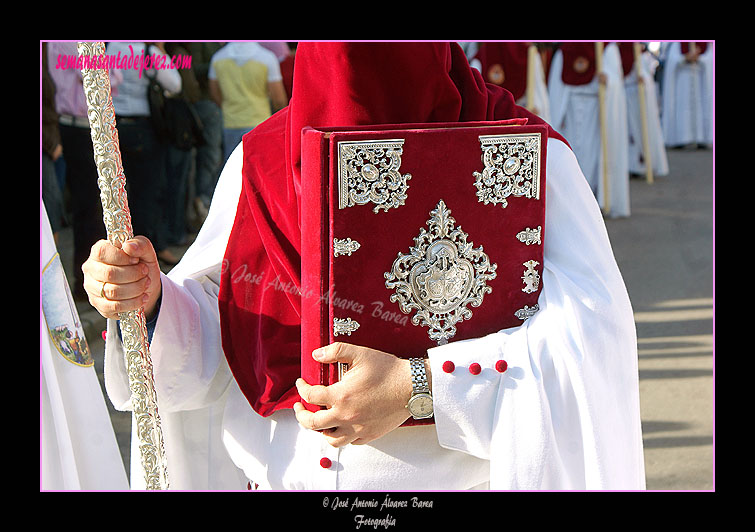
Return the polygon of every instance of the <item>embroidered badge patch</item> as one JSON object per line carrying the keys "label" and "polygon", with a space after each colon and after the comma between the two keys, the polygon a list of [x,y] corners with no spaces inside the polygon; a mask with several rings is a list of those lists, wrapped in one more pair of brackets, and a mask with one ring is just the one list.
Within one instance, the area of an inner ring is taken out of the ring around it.
{"label": "embroidered badge patch", "polygon": [[58,352],[69,361],[80,366],[92,366],[94,362],[85,337],[83,327],[79,318],[61,262],[60,257],[57,253],[43,270],[41,277],[41,291],[43,312],[50,337]]}

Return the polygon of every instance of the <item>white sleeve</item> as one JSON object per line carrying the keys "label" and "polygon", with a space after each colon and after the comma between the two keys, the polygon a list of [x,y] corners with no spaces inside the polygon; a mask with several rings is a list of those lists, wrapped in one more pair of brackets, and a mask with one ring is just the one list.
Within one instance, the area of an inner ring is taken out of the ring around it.
{"label": "white sleeve", "polygon": [[270,54],[265,56],[267,66],[268,68],[267,79],[268,83],[282,81],[282,74],[280,70],[280,63],[275,55],[271,52]]}
{"label": "white sleeve", "polygon": [[[229,159],[219,179],[207,219],[196,239],[178,264],[166,275],[161,275],[162,291],[160,309],[150,348],[158,407],[162,413],[198,409],[209,405],[221,398],[232,378],[221,347],[218,302],[219,285],[223,257],[233,223],[241,189],[242,145],[238,146]],[[108,320],[105,366],[106,387],[110,398],[116,408],[127,410],[131,409],[127,374],[121,345],[114,320]]]}
{"label": "white sleeve", "polygon": [[[616,263],[601,214],[573,153],[561,141],[550,139],[548,145],[543,287],[538,303],[541,309],[519,327],[506,329],[479,339],[455,342],[429,350],[437,434],[441,445],[491,461],[491,489],[644,489],[644,471],[639,412],[639,393],[636,339],[633,314],[628,295]],[[496,362],[504,360],[508,367],[503,373],[496,369]],[[476,376],[468,370],[474,362],[482,369]],[[455,364],[452,372],[443,371],[446,360]]]}
{"label": "white sleeve", "polygon": [[[171,61],[172,59],[170,55],[161,51],[157,46],[153,45],[149,47],[149,54],[149,55],[164,56],[165,58],[165,62],[162,67],[156,70],[156,78],[165,91],[171,94],[177,94],[181,92],[182,88],[182,80],[178,70],[174,68],[171,68]],[[145,50],[145,55],[148,53]]]}

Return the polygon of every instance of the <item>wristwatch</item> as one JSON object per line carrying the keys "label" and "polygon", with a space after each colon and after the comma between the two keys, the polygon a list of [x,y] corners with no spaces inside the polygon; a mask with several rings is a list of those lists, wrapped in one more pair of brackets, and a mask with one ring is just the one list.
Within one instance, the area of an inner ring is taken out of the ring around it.
{"label": "wristwatch", "polygon": [[424,361],[422,358],[409,358],[413,391],[407,405],[409,411],[414,419],[425,419],[433,416],[433,401],[427,379]]}

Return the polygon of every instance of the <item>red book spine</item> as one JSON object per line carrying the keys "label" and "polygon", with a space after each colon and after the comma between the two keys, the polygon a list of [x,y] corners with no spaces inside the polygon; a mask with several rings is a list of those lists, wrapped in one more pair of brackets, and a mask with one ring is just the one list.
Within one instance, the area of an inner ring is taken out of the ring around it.
{"label": "red book spine", "polygon": [[[327,203],[320,201],[303,201],[301,213],[302,233],[302,261],[301,302],[302,322],[309,325],[302,328],[302,378],[310,384],[329,384],[328,367],[315,363],[311,356],[312,351],[329,343],[329,337],[324,335],[328,328],[329,311],[327,302],[329,265],[328,256],[329,248],[328,237],[329,233]],[[328,174],[328,140],[325,133],[309,128],[302,130],[302,197],[311,199],[327,197],[327,181],[321,177]],[[313,410],[318,408],[311,405],[304,405]]]}

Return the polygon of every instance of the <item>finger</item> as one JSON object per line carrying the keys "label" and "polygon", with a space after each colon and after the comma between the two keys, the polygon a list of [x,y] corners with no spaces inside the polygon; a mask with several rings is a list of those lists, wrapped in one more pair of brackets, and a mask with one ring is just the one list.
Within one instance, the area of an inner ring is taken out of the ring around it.
{"label": "finger", "polygon": [[329,408],[333,406],[329,387],[321,385],[310,385],[300,378],[296,382],[297,391],[302,399],[306,402],[313,405],[325,406]]}
{"label": "finger", "polygon": [[85,274],[85,278],[89,278],[93,281],[100,284],[104,282],[117,285],[137,282],[145,278],[149,272],[149,267],[145,264],[121,265],[115,265],[98,262],[90,262],[83,270]]}
{"label": "finger", "polygon": [[90,251],[90,261],[114,265],[126,265],[138,263],[138,257],[131,257],[122,249],[120,249],[120,243],[116,246],[105,240],[100,240],[93,245]]}
{"label": "finger", "polygon": [[336,422],[330,410],[319,410],[315,412],[312,412],[305,408],[301,403],[297,402],[293,407],[296,418],[300,425],[307,429],[315,431],[323,431],[336,428]]}
{"label": "finger", "polygon": [[134,282],[118,284],[105,281],[101,282],[91,279],[85,279],[84,284],[85,290],[90,294],[109,301],[124,301],[132,299],[139,298],[144,295],[151,284],[151,279],[146,276]]}
{"label": "finger", "polygon": [[327,443],[333,447],[338,448],[343,447],[358,440],[353,431],[347,428],[339,427],[323,435]]}
{"label": "finger", "polygon": [[315,360],[322,363],[333,363],[340,362],[348,364],[353,363],[355,357],[358,353],[359,348],[356,346],[342,342],[335,342],[333,343],[319,348],[313,351],[312,355]]}
{"label": "finger", "polygon": [[150,240],[143,236],[136,236],[123,243],[123,250],[129,257],[138,259],[143,262],[152,263],[157,263],[157,257]]}
{"label": "finger", "polygon": [[336,426],[337,422],[333,417],[331,410],[321,410],[314,412],[307,410],[302,404],[297,402],[293,407],[297,420],[304,428],[315,431],[322,432],[328,444],[336,448],[346,446],[355,439],[353,431]]}
{"label": "finger", "polygon": [[112,301],[89,294],[89,301],[103,317],[111,319],[119,319],[121,313],[137,310],[143,307],[148,297],[149,296],[145,295],[132,299],[117,301]]}

